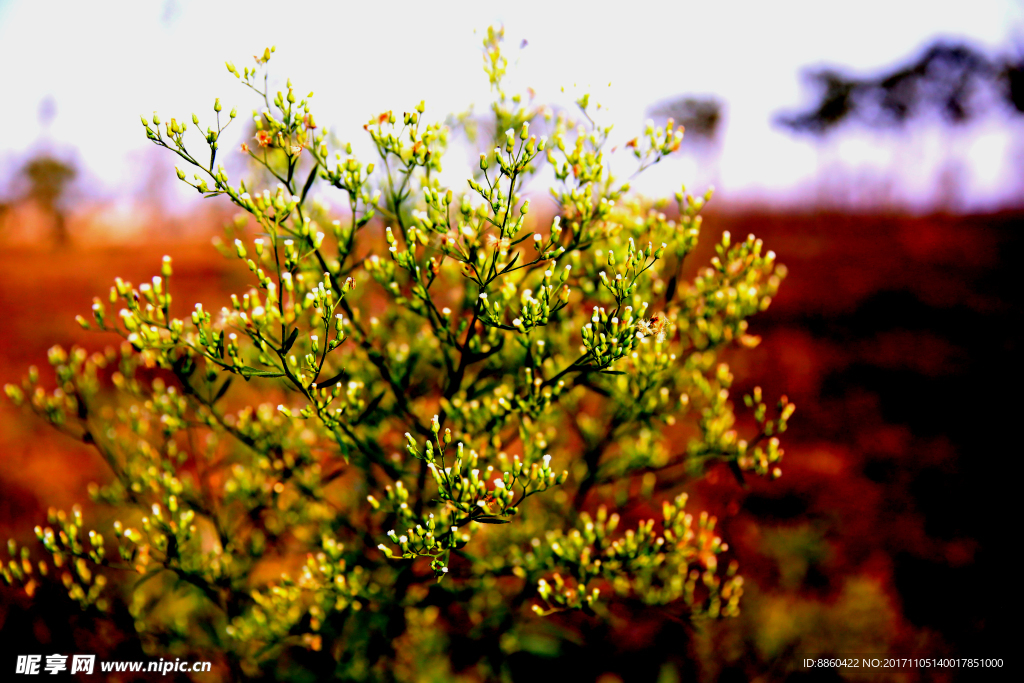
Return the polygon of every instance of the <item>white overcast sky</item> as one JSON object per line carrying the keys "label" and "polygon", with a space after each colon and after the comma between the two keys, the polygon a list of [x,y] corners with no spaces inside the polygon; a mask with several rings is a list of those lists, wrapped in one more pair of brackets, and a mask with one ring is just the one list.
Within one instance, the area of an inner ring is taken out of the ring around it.
{"label": "white overcast sky", "polygon": [[[933,197],[935,176],[951,155],[967,167],[961,181],[978,207],[1010,202],[1023,183],[1024,128],[1009,117],[992,117],[959,132],[925,126],[907,141],[888,133],[850,133],[823,147],[773,127],[772,117],[810,101],[799,74],[805,67],[829,64],[867,75],[913,56],[936,37],[959,38],[1000,53],[1024,47],[1024,7],[1012,0],[859,0],[855,2],[824,0],[625,2],[354,2],[145,0],[113,1],[0,0],[0,58],[4,104],[0,109],[0,197],[9,193],[14,170],[40,144],[75,157],[82,170],[82,192],[107,199],[138,195],[154,164],[137,117],[154,112],[186,119],[195,110],[206,122],[215,95],[246,115],[257,103],[223,68],[225,59],[242,66],[266,45],[277,45],[272,74],[292,77],[299,91],[315,90],[314,112],[344,139],[361,135],[361,124],[373,113],[387,109],[406,110],[425,98],[430,116],[486,102],[486,83],[480,67],[480,32],[490,24],[504,24],[519,83],[533,86],[542,98],[557,99],[561,86],[591,88],[624,138],[642,126],[647,106],[661,99],[685,93],[714,95],[726,102],[727,116],[718,168],[699,177],[685,160],[661,170],[650,183],[676,185],[679,179],[712,178],[727,197],[741,201],[803,197],[828,168],[854,180],[893,177],[906,204],[922,206]],[[56,117],[45,132],[39,121],[40,103],[48,97],[56,104]]]}

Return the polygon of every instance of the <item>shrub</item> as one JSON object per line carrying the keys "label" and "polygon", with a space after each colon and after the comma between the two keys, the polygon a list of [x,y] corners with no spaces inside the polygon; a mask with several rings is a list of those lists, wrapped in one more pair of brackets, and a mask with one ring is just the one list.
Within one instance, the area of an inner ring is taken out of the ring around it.
{"label": "shrub", "polygon": [[[678,213],[634,194],[610,170],[609,134],[586,95],[577,101],[581,122],[505,90],[501,32],[491,29],[484,43],[484,65],[495,97],[489,115],[493,139],[466,189],[443,187],[439,174],[451,127],[426,120],[423,102],[405,114],[381,113],[364,126],[378,157],[364,163],[322,129],[291,83],[275,94],[267,91],[269,48],[248,68],[226,67],[264,106],[253,114],[255,137],[240,148],[277,186],[233,185],[218,158],[220,137],[237,115],[214,104],[215,124],[205,130],[202,154],[185,145],[186,121],[142,119],[147,138],[182,159],[178,177],[205,195],[229,200],[242,211],[219,248],[251,272],[253,286],[218,311],[197,304],[188,315],[172,299],[172,260],[164,256],[160,274],[139,287],[120,279],[80,325],[124,338],[118,350],[50,349],[58,386],[48,394],[35,369],[7,395],[102,454],[114,476],[89,494],[120,517],[101,531],[88,529],[81,510],[57,511],[36,532],[51,561],[32,564],[28,549],[13,547],[4,578],[35,586],[34,568],[55,567],[71,596],[87,609],[110,609],[108,590],[128,605],[148,652],[216,656],[237,675],[301,676],[304,668],[352,679],[448,677],[448,634],[495,641],[504,655],[523,649],[532,626],[554,613],[577,610],[599,620],[615,601],[672,606],[692,620],[736,615],[743,584],[709,514],[688,512],[682,487],[723,461],[737,476],[778,476],[779,441],[794,407],[783,399],[771,417],[759,389],[744,398],[758,426],[743,439],[728,394],[733,377],[718,355],[727,346],[753,347],[746,318],[768,306],[786,271],[753,235],[737,243],[724,234],[708,266],[684,280],[682,263],[698,242],[704,198],[677,192]],[[669,122],[628,141],[620,154],[639,173],[678,149],[684,132]],[[532,209],[523,186],[549,181],[554,215]],[[311,198],[318,184],[337,189],[341,211]],[[492,657],[479,665],[496,676],[503,664]]]}

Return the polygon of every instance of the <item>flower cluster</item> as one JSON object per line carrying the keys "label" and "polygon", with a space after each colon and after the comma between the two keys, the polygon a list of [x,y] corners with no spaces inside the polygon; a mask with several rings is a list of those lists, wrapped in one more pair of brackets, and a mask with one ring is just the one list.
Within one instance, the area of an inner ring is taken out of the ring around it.
{"label": "flower cluster", "polygon": [[702,512],[697,520],[685,510],[687,495],[681,494],[672,501],[663,501],[662,531],[655,533],[655,519],[648,519],[618,535],[619,515],[600,506],[594,519],[585,512],[580,515],[579,527],[565,532],[557,530],[547,532],[544,544],[537,538],[521,559],[522,566],[535,571],[540,568],[561,567],[568,577],[557,571],[538,581],[537,594],[545,604],[535,604],[533,609],[538,614],[583,607],[593,608],[601,593],[600,587],[591,585],[603,579],[617,594],[635,596],[650,604],[665,604],[681,599],[697,615],[716,617],[736,615],[742,590],[742,578],[737,576],[735,564],[727,568],[725,582],[718,574],[718,555],[729,549],[714,532],[715,519]]}

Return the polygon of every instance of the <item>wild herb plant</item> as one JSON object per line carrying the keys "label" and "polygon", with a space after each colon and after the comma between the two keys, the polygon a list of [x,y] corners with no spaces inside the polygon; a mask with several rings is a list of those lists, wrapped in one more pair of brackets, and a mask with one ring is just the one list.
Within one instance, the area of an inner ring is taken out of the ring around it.
{"label": "wild herb plant", "polygon": [[[81,326],[124,338],[117,350],[50,349],[57,387],[47,392],[34,368],[20,386],[6,385],[7,396],[101,453],[113,476],[89,490],[92,500],[117,512],[109,528],[90,529],[80,508],[54,512],[36,532],[50,559],[36,562],[12,541],[4,578],[32,589],[50,567],[84,609],[110,609],[110,592],[127,603],[146,648],[155,653],[203,653],[218,657],[237,675],[299,675],[304,667],[346,678],[410,680],[450,675],[447,633],[494,640],[505,655],[525,647],[522,635],[553,613],[578,610],[601,619],[615,600],[669,607],[690,620],[735,616],[743,585],[709,514],[689,512],[683,487],[716,463],[727,462],[737,476],[778,476],[779,440],[794,407],[783,399],[771,416],[759,389],[744,398],[758,426],[745,436],[738,431],[729,389],[734,377],[718,355],[726,346],[754,347],[746,318],[768,306],[786,272],[758,239],[721,237],[710,263],[685,280],[682,266],[699,239],[704,198],[677,192],[675,209],[633,194],[610,164],[635,175],[679,149],[682,129],[650,125],[614,156],[588,96],[579,98],[577,118],[507,92],[501,30],[490,29],[484,42],[484,64],[494,97],[489,116],[493,139],[468,182],[445,188],[439,175],[452,132],[443,122],[430,122],[423,102],[404,113],[383,112],[364,125],[377,156],[361,161],[323,129],[291,82],[274,94],[268,88],[269,47],[245,69],[226,67],[258,99],[254,137],[239,150],[277,183],[265,188],[231,180],[221,162],[220,137],[238,115],[215,102],[209,127],[190,117],[206,145],[185,145],[189,119],[143,118],[146,137],[181,160],[177,176],[203,194],[242,210],[219,248],[251,273],[252,286],[219,310],[172,300],[173,260],[164,256],[159,275],[138,286],[119,278]],[[501,658],[481,655],[480,671],[501,672]],[[327,185],[341,208],[311,199]]]}

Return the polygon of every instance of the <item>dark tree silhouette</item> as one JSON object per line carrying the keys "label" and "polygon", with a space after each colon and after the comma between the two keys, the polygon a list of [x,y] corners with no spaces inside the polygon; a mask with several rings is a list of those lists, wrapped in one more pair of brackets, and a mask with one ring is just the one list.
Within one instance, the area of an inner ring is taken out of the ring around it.
{"label": "dark tree silhouette", "polygon": [[855,120],[874,127],[897,126],[928,112],[935,112],[951,123],[963,123],[978,115],[990,101],[983,97],[986,92],[1019,113],[1024,113],[1024,59],[990,57],[979,49],[964,43],[949,43],[940,41],[925,49],[921,55],[909,63],[874,77],[860,78],[835,68],[822,68],[807,72],[806,79],[819,90],[818,103],[805,112],[779,115],[775,122],[794,131],[821,135],[846,120]]}
{"label": "dark tree silhouette", "polygon": [[722,103],[714,97],[683,96],[656,103],[649,108],[648,113],[653,119],[662,121],[672,118],[676,123],[684,126],[688,140],[697,139],[703,141],[713,141],[716,137],[723,119]]}
{"label": "dark tree silhouette", "polygon": [[1019,62],[1005,65],[1001,77],[1005,84],[1007,98],[1018,113],[1024,113],[1024,59]]}
{"label": "dark tree silhouette", "polygon": [[36,201],[41,208],[53,217],[54,238],[57,245],[62,246],[67,243],[68,237],[65,214],[60,201],[68,184],[76,175],[75,168],[69,164],[46,154],[42,154],[31,159],[21,171],[29,183],[28,197]]}
{"label": "dark tree silhouette", "polygon": [[659,125],[664,125],[669,118],[686,131],[682,146],[683,152],[691,154],[698,160],[699,174],[693,181],[698,185],[717,185],[719,178],[719,167],[718,160],[720,155],[721,133],[725,119],[723,102],[712,96],[681,95],[652,104],[647,110],[647,115]]}

